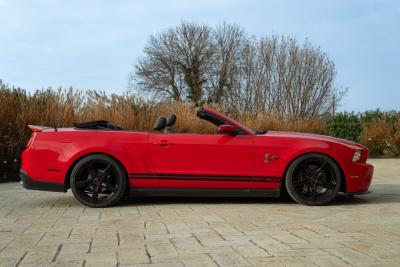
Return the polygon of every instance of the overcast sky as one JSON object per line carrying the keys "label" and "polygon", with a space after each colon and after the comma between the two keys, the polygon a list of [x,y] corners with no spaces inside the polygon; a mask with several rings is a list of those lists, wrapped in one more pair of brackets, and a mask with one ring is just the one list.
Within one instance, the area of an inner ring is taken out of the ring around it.
{"label": "overcast sky", "polygon": [[289,0],[264,1],[248,0],[219,0],[117,1],[38,1],[0,0],[0,79],[9,84],[32,90],[39,88],[71,86],[82,89],[100,89],[109,92],[121,92],[127,89],[129,73],[150,35],[176,25],[182,21],[204,23],[213,26],[224,21],[240,24],[248,33],[257,36],[268,34],[283,34],[293,36],[301,41],[308,37],[313,46],[320,46],[336,64],[337,72],[337,85],[349,89],[340,110],[362,110],[380,108],[384,110],[400,109],[400,1],[336,0],[327,1]]}

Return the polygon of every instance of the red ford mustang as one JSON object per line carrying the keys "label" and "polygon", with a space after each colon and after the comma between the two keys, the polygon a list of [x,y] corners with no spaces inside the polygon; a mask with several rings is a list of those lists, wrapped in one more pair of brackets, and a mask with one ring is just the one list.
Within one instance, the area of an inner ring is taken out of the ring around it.
{"label": "red ford mustang", "polygon": [[32,135],[22,156],[22,164],[20,172],[21,183],[25,188],[30,189],[65,192],[70,188],[77,200],[90,207],[105,207],[115,204],[126,194],[168,196],[174,195],[205,196],[266,196],[279,197],[284,189],[297,202],[308,205],[322,205],[331,202],[340,191],[350,195],[368,192],[373,173],[373,166],[366,163],[368,152],[366,148],[353,142],[321,135],[277,131],[256,132],[227,117],[208,108],[200,108],[197,114],[198,118],[212,123],[216,128],[216,134],[174,133],[173,127],[176,117],[172,114],[168,118],[160,117],[155,124],[154,133],[126,131],[117,126],[105,121],[100,121],[78,124],[73,128],[58,129],[40,126],[28,126],[32,131]]}

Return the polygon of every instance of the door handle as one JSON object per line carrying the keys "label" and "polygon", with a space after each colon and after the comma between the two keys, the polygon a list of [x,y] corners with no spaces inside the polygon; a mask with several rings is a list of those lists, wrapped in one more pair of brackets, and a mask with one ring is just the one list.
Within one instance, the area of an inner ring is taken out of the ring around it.
{"label": "door handle", "polygon": [[168,146],[172,144],[173,143],[171,143],[166,140],[162,140],[158,142],[154,142],[153,144],[155,145],[164,146]]}

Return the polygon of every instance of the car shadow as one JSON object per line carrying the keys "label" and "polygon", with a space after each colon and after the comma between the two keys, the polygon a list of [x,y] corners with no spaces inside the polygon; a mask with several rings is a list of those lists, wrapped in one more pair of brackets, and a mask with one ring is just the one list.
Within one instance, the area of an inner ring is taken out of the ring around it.
{"label": "car shadow", "polygon": [[[117,206],[128,206],[132,205],[141,206],[160,205],[183,204],[285,204],[289,205],[296,204],[285,192],[280,198],[244,197],[134,197],[134,196],[123,198]],[[361,205],[370,205],[388,203],[400,203],[400,184],[378,184],[372,186],[371,189],[372,193],[363,195],[356,195],[352,198],[349,198],[342,194],[339,194],[329,206]]]}
{"label": "car shadow", "polygon": [[[272,205],[276,204],[285,205],[296,205],[297,203],[287,196],[285,195],[278,198],[265,198],[259,197],[255,198],[233,197],[127,197],[122,199],[117,206],[143,206],[183,204],[189,205],[196,204],[261,204]],[[364,205],[371,205],[387,203],[400,203],[400,196],[392,194],[384,194],[372,193],[367,195],[359,195],[349,198],[341,194],[337,196],[333,202],[328,205],[330,206]]]}
{"label": "car shadow", "polygon": [[[280,198],[262,197],[181,197],[139,197],[131,196],[122,198],[115,207],[140,206],[169,205],[175,205],[218,204],[256,204],[277,205],[301,205],[294,202],[285,192]],[[376,184],[371,187],[372,193],[364,195],[357,195],[350,199],[341,194],[339,194],[333,202],[328,206],[343,206],[372,205],[383,204],[400,203],[400,184]],[[54,206],[71,206],[80,205],[78,201],[74,200],[72,195],[67,196],[58,195],[54,195],[51,200]]]}

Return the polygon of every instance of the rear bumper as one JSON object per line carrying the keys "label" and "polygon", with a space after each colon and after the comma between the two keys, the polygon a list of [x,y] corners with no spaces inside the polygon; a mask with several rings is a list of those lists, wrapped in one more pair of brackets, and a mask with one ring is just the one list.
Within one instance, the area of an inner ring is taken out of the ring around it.
{"label": "rear bumper", "polygon": [[66,192],[66,190],[63,183],[46,182],[42,181],[33,180],[28,174],[27,172],[21,169],[20,172],[20,182],[23,187],[27,189],[34,190],[50,191],[59,192]]}
{"label": "rear bumper", "polygon": [[369,188],[372,180],[374,168],[373,166],[367,163],[354,163],[351,168],[350,174],[347,178],[347,188],[346,193],[359,194],[364,194],[369,192]]}

